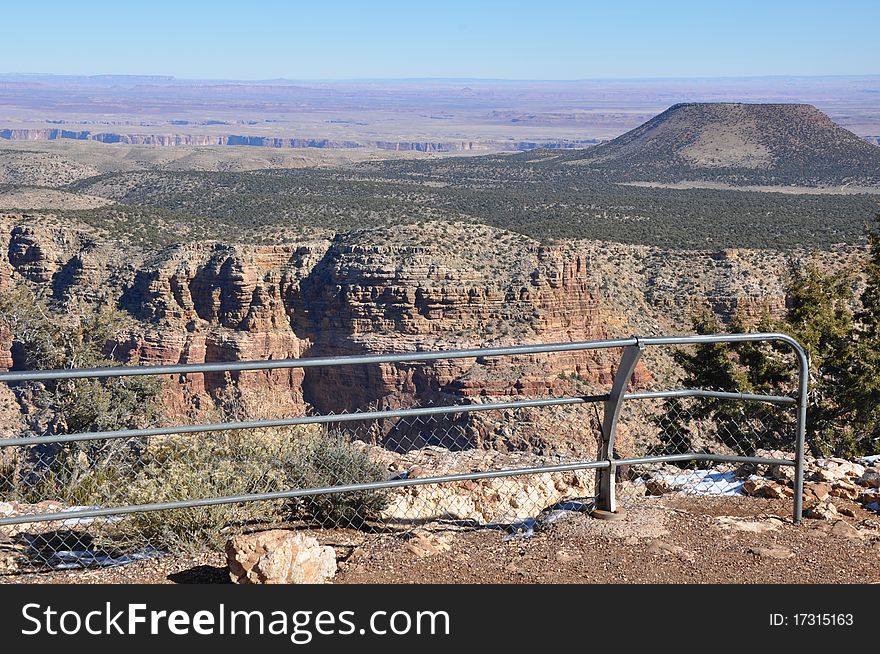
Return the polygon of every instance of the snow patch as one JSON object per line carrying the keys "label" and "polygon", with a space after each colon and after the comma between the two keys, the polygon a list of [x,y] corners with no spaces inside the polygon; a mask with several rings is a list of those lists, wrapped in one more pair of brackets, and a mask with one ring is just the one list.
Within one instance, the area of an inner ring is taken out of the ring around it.
{"label": "snow patch", "polygon": [[[668,473],[658,472],[652,474],[652,478],[666,482],[674,491],[689,495],[716,496],[731,496],[744,495],[742,488],[745,480],[737,478],[734,471],[723,472],[712,469],[692,470],[679,473]],[[634,483],[643,484],[648,483],[643,479],[637,479]],[[759,477],[753,475],[750,479]]]}
{"label": "snow patch", "polygon": [[[72,518],[62,521],[62,526],[67,527],[72,527],[92,524],[97,519],[94,517],[83,517],[81,518]],[[61,513],[75,513],[80,511],[104,508],[100,506],[84,506],[74,505],[60,510]],[[117,522],[123,519],[123,516],[105,516],[100,519],[106,522]]]}
{"label": "snow patch", "polygon": [[47,562],[50,567],[56,570],[66,570],[93,567],[115,567],[129,564],[138,561],[160,557],[163,553],[151,547],[148,547],[133,553],[115,557],[90,551],[76,550],[62,550],[55,553]]}

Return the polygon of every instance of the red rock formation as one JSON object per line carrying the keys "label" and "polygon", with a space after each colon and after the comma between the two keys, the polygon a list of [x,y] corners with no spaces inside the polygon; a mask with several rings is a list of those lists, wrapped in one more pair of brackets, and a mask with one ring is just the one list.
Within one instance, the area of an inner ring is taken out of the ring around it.
{"label": "red rock formation", "polygon": [[54,243],[45,234],[31,226],[17,226],[11,231],[8,249],[8,260],[10,265],[20,274],[31,281],[38,283],[47,283],[51,281],[53,275],[59,268],[58,253]]}
{"label": "red rock formation", "polygon": [[[491,228],[461,225],[454,228],[400,227],[387,234],[374,230],[341,235],[333,239],[272,246],[185,244],[165,251],[148,263],[121,260],[75,232],[22,224],[9,227],[8,261],[13,275],[53,287],[57,298],[92,296],[98,288],[139,322],[112,350],[118,360],[142,365],[314,357],[591,340],[619,336],[627,318],[611,312],[597,290],[595,262],[583,249],[541,246],[531,240],[505,241]],[[579,389],[608,389],[621,354],[616,349],[507,357],[452,359],[421,363],[345,366],[241,373],[229,375],[242,394],[256,399],[261,415],[293,415],[310,405],[325,413],[455,401],[478,402],[488,398],[572,394],[575,379]],[[224,374],[169,376],[166,403],[172,415],[210,407],[228,385]],[[537,448],[530,436],[497,432],[482,419],[461,423],[450,417],[464,442],[499,448]],[[423,436],[391,420],[360,436],[376,442],[418,443]],[[593,438],[586,415],[579,431],[567,440]],[[634,381],[643,386],[651,379],[641,367]]]}
{"label": "red rock formation", "polygon": [[[159,262],[141,269],[122,297],[122,305],[149,327],[135,333],[115,350],[120,359],[141,364],[186,363],[427,350],[598,339],[606,337],[605,321],[585,257],[533,244],[519,254],[521,261],[503,271],[479,270],[472,257],[450,256],[450,243],[409,246],[370,241],[369,235],[357,234],[333,240],[285,246],[186,245],[172,250]],[[231,376],[243,391],[259,391],[278,414],[302,411],[306,401],[322,412],[406,406],[462,398],[547,395],[562,392],[565,379],[575,376],[587,384],[608,385],[620,353],[608,351],[438,361],[425,363],[348,366],[250,373]],[[177,411],[200,405],[226,385],[223,374],[169,378],[168,406]],[[637,382],[647,379],[641,369]]]}
{"label": "red rock formation", "polygon": [[0,323],[0,372],[5,372],[11,369],[13,365],[12,350],[13,337],[11,331],[7,325]]}

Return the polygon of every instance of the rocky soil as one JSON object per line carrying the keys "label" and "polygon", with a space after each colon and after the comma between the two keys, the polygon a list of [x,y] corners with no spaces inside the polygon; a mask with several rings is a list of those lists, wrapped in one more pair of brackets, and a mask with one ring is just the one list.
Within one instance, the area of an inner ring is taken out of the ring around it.
{"label": "rocky soil", "polygon": [[[699,498],[673,495],[646,499],[629,509],[629,519],[619,522],[598,521],[575,512],[528,537],[505,538],[506,532],[493,529],[470,530],[438,525],[417,531],[371,534],[352,531],[326,531],[316,533],[321,544],[335,547],[339,568],[333,583],[850,583],[880,583],[880,519],[851,503],[855,517],[840,517],[834,520],[807,520],[799,526],[790,522],[788,501],[747,498]],[[62,571],[0,577],[4,583],[230,583],[224,553],[195,556],[165,557],[118,568],[81,571]]]}
{"label": "rocky soil", "polygon": [[752,513],[756,505],[745,499],[688,499],[677,496],[631,509],[626,522],[600,522],[581,515],[557,523],[527,539],[503,540],[496,534],[482,530],[448,537],[448,548],[425,556],[390,537],[364,546],[350,561],[343,564],[336,583],[793,583],[880,583],[880,522],[870,516],[855,522],[811,522],[800,527],[791,524],[782,505],[766,504],[758,514]]}

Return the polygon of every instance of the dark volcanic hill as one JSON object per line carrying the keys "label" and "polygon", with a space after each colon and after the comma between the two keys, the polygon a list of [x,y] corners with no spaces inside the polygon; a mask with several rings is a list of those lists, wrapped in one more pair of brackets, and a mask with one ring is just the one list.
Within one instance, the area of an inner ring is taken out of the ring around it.
{"label": "dark volcanic hill", "polygon": [[611,181],[675,182],[692,180],[740,185],[793,185],[817,187],[848,185],[859,186],[880,186],[880,149],[835,124],[826,114],[808,104],[764,104],[690,103],[675,105],[642,125],[608,142],[581,152],[562,155],[555,162],[577,165]]}

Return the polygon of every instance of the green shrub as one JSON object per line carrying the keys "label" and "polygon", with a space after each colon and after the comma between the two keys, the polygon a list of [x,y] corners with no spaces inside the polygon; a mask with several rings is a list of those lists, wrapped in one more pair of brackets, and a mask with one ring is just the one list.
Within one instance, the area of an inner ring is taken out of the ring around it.
{"label": "green shrub", "polygon": [[[111,501],[115,505],[152,504],[186,499],[243,495],[382,480],[384,476],[381,468],[368,460],[367,455],[346,442],[319,431],[300,428],[283,430],[245,430],[221,433],[205,438],[188,436],[172,437],[152,446],[144,455],[142,463],[125,484],[118,484]],[[149,543],[156,547],[172,551],[196,551],[206,548],[221,548],[231,532],[244,526],[277,524],[293,518],[316,522],[323,526],[360,527],[386,505],[385,493],[375,491],[321,495],[300,498],[238,503],[132,514],[113,524],[111,538],[114,542]],[[98,496],[106,498],[106,488]]]}
{"label": "green shrub", "polygon": [[[384,480],[384,473],[381,467],[369,460],[365,452],[354,447],[342,438],[331,436],[321,438],[311,438],[304,441],[298,450],[295,464],[287,468],[288,480],[293,486],[301,488],[317,488]],[[294,504],[303,515],[324,526],[361,527],[367,519],[374,517],[387,506],[387,493],[380,491],[359,491],[355,492],[315,495],[299,498]]]}
{"label": "green shrub", "polygon": [[[174,436],[152,445],[144,455],[139,467],[129,472],[130,477],[126,484],[118,486],[107,501],[114,505],[136,505],[277,491],[284,487],[283,470],[275,461],[276,457],[259,434],[225,432],[206,437],[190,436]],[[164,550],[194,552],[202,549],[222,547],[227,537],[226,531],[234,526],[258,523],[273,523],[281,519],[283,501],[269,502],[250,502],[131,514],[112,526],[111,541],[141,544],[145,542]],[[278,454],[289,447],[293,435],[279,435]]]}

